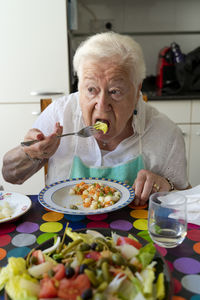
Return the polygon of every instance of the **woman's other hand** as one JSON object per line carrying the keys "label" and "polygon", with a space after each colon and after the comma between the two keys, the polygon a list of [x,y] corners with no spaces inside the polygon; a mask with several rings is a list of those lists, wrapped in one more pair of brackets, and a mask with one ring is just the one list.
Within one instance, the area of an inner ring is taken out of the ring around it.
{"label": "woman's other hand", "polygon": [[137,177],[133,185],[133,187],[135,191],[135,197],[134,204],[137,205],[144,205],[147,201],[149,198],[150,194],[160,191],[170,191],[171,187],[171,186],[166,178],[160,176],[148,170],[143,169],[138,172]]}
{"label": "woman's other hand", "polygon": [[34,159],[34,158],[41,159],[47,159],[51,157],[56,151],[60,143],[60,139],[56,136],[62,134],[63,128],[60,124],[59,122],[55,124],[55,126],[54,130],[52,134],[48,136],[44,136],[44,135],[40,130],[36,129],[30,129],[26,135],[24,139],[24,141],[32,140],[36,139],[40,141],[30,146],[24,146],[23,149],[26,154],[30,157]]}

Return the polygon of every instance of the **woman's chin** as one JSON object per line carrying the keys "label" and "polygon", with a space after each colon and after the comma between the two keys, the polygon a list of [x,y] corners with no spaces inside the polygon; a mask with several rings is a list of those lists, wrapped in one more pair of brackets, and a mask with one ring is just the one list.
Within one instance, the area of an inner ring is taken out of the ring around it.
{"label": "woman's chin", "polygon": [[103,143],[107,143],[108,142],[108,138],[107,135],[102,132],[101,134],[100,132],[96,134],[95,135],[96,140]]}
{"label": "woman's chin", "polygon": [[105,139],[105,135],[102,131],[100,132],[99,132],[95,134],[95,138],[100,141],[103,141],[104,137]]}

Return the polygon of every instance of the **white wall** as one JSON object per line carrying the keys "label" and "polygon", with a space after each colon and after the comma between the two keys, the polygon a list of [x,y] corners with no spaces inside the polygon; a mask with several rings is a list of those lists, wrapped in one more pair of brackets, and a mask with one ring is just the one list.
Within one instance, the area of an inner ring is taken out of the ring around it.
{"label": "white wall", "polygon": [[[103,29],[103,21],[106,20],[111,21],[114,25],[113,30],[122,33],[129,33],[134,32],[138,33],[147,32],[147,33],[154,32],[171,32],[175,33],[179,31],[200,31],[200,19],[199,15],[200,11],[200,0],[194,0],[123,0],[78,0],[78,30],[74,31],[75,36],[72,44],[74,51],[82,39],[96,31],[95,28]],[[156,74],[156,66],[158,58],[158,54],[161,48],[168,46],[174,41],[178,43],[185,54],[200,46],[200,34],[180,34],[176,34],[162,35],[140,35],[132,34],[133,38],[139,42],[143,48],[147,69],[147,75]]]}

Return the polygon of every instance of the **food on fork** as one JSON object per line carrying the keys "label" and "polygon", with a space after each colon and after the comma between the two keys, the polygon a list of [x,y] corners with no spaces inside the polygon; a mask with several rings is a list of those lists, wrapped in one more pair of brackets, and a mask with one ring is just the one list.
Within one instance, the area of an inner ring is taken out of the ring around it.
{"label": "food on fork", "polygon": [[94,125],[93,127],[98,130],[99,130],[103,131],[104,135],[108,130],[108,126],[107,123],[99,121],[97,121]]}
{"label": "food on fork", "polygon": [[121,193],[116,189],[107,185],[105,185],[101,183],[94,183],[88,184],[83,181],[79,183],[78,183],[72,188],[70,189],[69,194],[72,195],[80,195],[82,199],[83,203],[83,207],[93,209],[98,209],[105,208],[114,204],[121,198]]}

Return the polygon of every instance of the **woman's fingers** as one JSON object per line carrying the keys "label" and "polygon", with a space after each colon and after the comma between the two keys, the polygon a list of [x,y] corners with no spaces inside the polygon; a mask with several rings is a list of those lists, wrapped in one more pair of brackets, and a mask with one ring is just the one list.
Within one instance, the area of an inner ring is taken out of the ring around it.
{"label": "woman's fingers", "polygon": [[60,139],[56,136],[62,134],[63,128],[60,124],[59,122],[55,124],[55,125],[53,133],[48,136],[44,136],[42,132],[37,129],[30,129],[25,138],[29,140],[32,139],[36,139],[40,140],[40,141],[28,147],[24,147],[24,151],[31,157],[33,158],[46,159],[50,158],[56,151],[59,145],[60,141]]}
{"label": "woman's fingers", "polygon": [[52,134],[52,136],[55,135],[61,135],[63,130],[63,125],[62,127],[58,121],[55,125],[54,130]]}
{"label": "woman's fingers", "polygon": [[166,179],[150,171],[146,170],[140,170],[138,173],[137,177],[133,185],[133,187],[135,191],[135,205],[144,205],[146,201],[148,201],[150,195],[153,193],[160,191],[168,191],[170,187]]}
{"label": "woman's fingers", "polygon": [[43,153],[45,156],[45,158],[48,158],[52,156],[56,151],[60,143],[60,138],[57,137],[57,136],[62,134],[63,130],[63,125],[62,127],[58,121],[55,125],[54,130],[54,131],[50,136],[46,137],[47,143],[45,145]]}
{"label": "woman's fingers", "polygon": [[153,177],[149,176],[150,177],[146,177],[146,181],[144,183],[143,190],[141,196],[141,200],[140,202],[142,206],[144,204],[148,201],[149,197],[150,193],[151,195],[152,189],[152,188],[154,181]]}
{"label": "woman's fingers", "polygon": [[44,133],[40,133],[38,134],[37,135],[37,140],[41,140],[40,141],[44,139],[45,138],[43,134]]}
{"label": "woman's fingers", "polygon": [[133,187],[135,191],[135,205],[139,205],[139,204],[141,200],[141,196],[143,191],[143,187],[145,182],[145,174],[139,172],[137,177],[134,183]]}
{"label": "woman's fingers", "polygon": [[39,130],[35,128],[31,128],[33,129],[30,129],[27,133],[24,138],[24,141],[35,140],[43,140],[44,138],[44,134]]}

